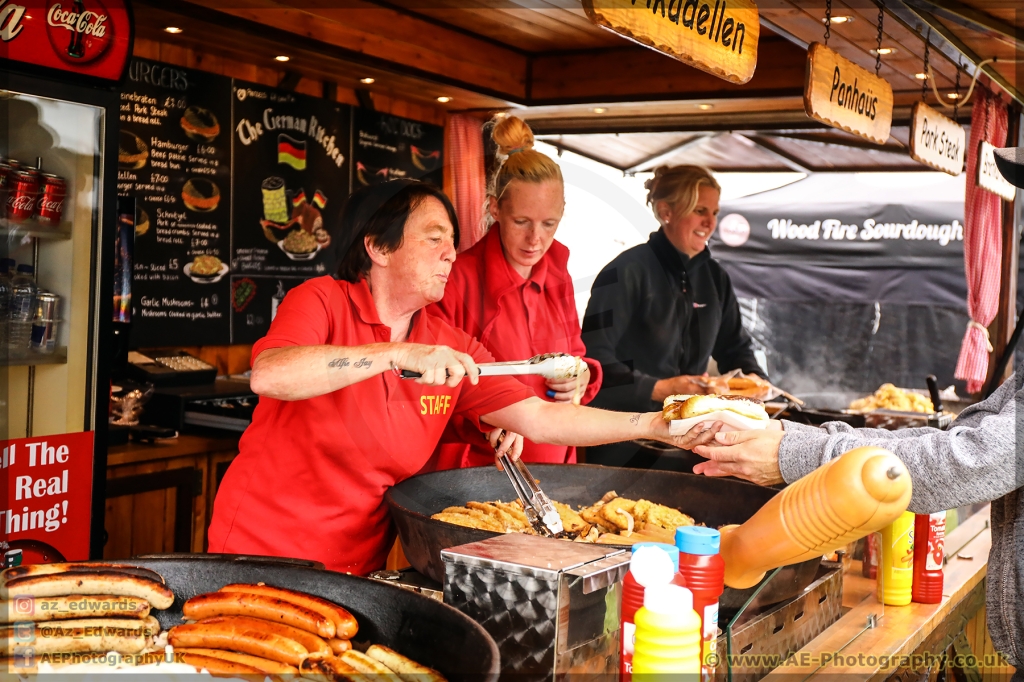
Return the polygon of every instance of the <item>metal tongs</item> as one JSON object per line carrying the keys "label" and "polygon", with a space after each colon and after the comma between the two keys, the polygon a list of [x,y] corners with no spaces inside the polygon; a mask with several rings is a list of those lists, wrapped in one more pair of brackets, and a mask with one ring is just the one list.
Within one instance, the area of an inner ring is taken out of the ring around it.
{"label": "metal tongs", "polygon": [[[564,528],[559,515],[550,499],[539,486],[525,464],[520,460],[512,460],[507,454],[503,454],[498,456],[501,464],[521,502],[528,520],[533,528],[541,534],[556,537],[564,532]],[[506,434],[503,430],[498,439],[498,446],[502,442]]]}
{"label": "metal tongs", "polygon": [[[555,353],[537,355],[527,360],[505,362],[481,363],[477,365],[480,371],[480,376],[527,375],[537,375],[549,379],[568,379],[575,378],[579,370],[585,365],[577,358],[567,354]],[[400,376],[405,379],[422,377],[421,373],[408,370],[401,370]]]}

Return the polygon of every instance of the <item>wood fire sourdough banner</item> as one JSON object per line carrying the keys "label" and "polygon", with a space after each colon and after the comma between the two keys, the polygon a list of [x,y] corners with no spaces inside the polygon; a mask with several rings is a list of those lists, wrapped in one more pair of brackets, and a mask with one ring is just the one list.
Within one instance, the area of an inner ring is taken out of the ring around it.
{"label": "wood fire sourdough banner", "polygon": [[759,14],[754,0],[582,0],[583,8],[593,23],[713,75],[733,83],[742,84],[750,80],[756,67],[759,32]]}
{"label": "wood fire sourdough banner", "polygon": [[877,144],[884,144],[889,137],[892,118],[893,100],[892,88],[888,82],[854,63],[816,41],[809,46],[805,82],[804,100],[806,115],[828,125],[860,136]]}

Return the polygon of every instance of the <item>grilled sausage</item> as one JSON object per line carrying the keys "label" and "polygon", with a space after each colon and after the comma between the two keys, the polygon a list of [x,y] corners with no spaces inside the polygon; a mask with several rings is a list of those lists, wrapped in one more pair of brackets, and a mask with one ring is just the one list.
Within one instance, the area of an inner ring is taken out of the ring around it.
{"label": "grilled sausage", "polygon": [[265,674],[298,674],[298,668],[292,665],[248,654],[216,649],[196,648],[177,648],[174,653],[191,654],[223,659],[252,667]]}
{"label": "grilled sausage", "polygon": [[238,675],[260,675],[262,671],[258,671],[255,667],[224,659],[190,653],[184,653],[181,658],[182,662],[193,666],[198,670],[207,670],[212,676],[219,676],[232,677]]}
{"label": "grilled sausage", "polygon": [[328,644],[335,655],[339,655],[344,652],[350,650],[352,647],[351,641],[349,640],[335,638],[328,640]]}
{"label": "grilled sausage", "polygon": [[353,650],[349,650],[336,657],[361,673],[369,675],[379,680],[385,680],[388,682],[400,682],[400,678],[389,667],[359,651]]}
{"label": "grilled sausage", "polygon": [[150,617],[142,620],[134,619],[104,618],[62,621],[34,624],[30,629],[17,626],[0,628],[0,653],[9,656],[14,655],[15,649],[32,648],[36,656],[42,654],[88,652],[106,652],[113,651],[123,654],[137,654],[147,646],[147,639],[159,633],[159,624]]}
{"label": "grilled sausage", "polygon": [[164,584],[145,578],[128,575],[115,571],[99,571],[86,573],[75,572],[18,577],[8,580],[0,589],[0,599],[10,600],[17,597],[28,596],[37,598],[70,595],[107,595],[135,597],[147,600],[154,608],[167,609],[173,604],[174,595]]}
{"label": "grilled sausage", "polygon": [[318,680],[328,680],[332,682],[379,682],[372,676],[363,674],[347,663],[336,657],[330,657],[316,660],[308,659],[300,665],[300,673],[302,677]]}
{"label": "grilled sausage", "polygon": [[246,594],[239,592],[216,592],[196,596],[186,602],[183,608],[183,614],[187,619],[198,620],[218,616],[247,616],[284,624],[327,638],[334,638],[336,630],[335,623],[324,615],[299,606],[289,601],[263,595]]}
{"label": "grilled sausage", "polygon": [[420,664],[384,646],[375,644],[370,646],[366,653],[367,656],[383,664],[393,671],[405,682],[446,682],[445,678],[436,671]]}
{"label": "grilled sausage", "polygon": [[220,619],[221,622],[188,624],[176,626],[169,631],[168,643],[177,648],[199,648],[231,650],[295,666],[308,657],[309,651],[296,641],[272,632],[246,624]]}
{"label": "grilled sausage", "polygon": [[267,596],[291,602],[297,605],[325,616],[335,623],[336,630],[335,637],[342,639],[350,639],[358,632],[358,623],[352,614],[342,607],[324,599],[300,592],[261,584],[229,584],[222,588],[220,592],[239,592]]}
{"label": "grilled sausage", "polygon": [[330,648],[325,640],[309,632],[288,625],[245,616],[219,616],[204,619],[198,622],[201,625],[228,623],[247,628],[275,634],[295,641],[305,648],[311,658],[320,658],[328,656],[332,653]]}
{"label": "grilled sausage", "polygon": [[0,582],[5,583],[9,580],[23,577],[69,573],[91,573],[109,571],[113,571],[151,580],[164,584],[165,580],[160,574],[152,570],[132,565],[101,562],[93,563],[59,563],[26,565],[7,568],[0,572]]}
{"label": "grilled sausage", "polygon": [[135,597],[108,595],[70,595],[44,598],[25,597],[17,598],[10,601],[0,601],[0,623],[31,621],[37,622],[98,617],[121,617],[142,619],[149,615],[151,606],[146,600]]}

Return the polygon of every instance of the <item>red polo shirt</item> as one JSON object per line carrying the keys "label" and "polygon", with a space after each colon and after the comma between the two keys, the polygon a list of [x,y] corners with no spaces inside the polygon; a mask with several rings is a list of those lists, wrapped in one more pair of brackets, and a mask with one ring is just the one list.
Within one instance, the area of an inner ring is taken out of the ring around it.
{"label": "red polo shirt", "polygon": [[[572,282],[567,269],[569,250],[556,240],[534,268],[526,280],[510,266],[503,253],[498,227],[496,223],[477,244],[459,255],[453,266],[443,299],[429,308],[453,326],[475,337],[500,361],[524,360],[538,354],[557,352],[583,356],[586,350],[582,341]],[[428,468],[444,469],[492,464],[495,455],[484,437],[471,422],[457,417],[449,424],[435,457]],[[534,442],[525,440],[522,460],[530,462],[575,463],[575,448]],[[585,357],[591,373],[591,380],[582,398],[584,405],[596,396],[601,384],[602,370],[599,362]],[[548,402],[546,380],[538,376],[524,376],[518,378],[537,395]]]}
{"label": "red polo shirt", "polygon": [[[383,497],[387,488],[415,474],[428,461],[450,419],[456,415],[481,429],[480,417],[532,396],[532,392],[514,379],[501,377],[483,378],[476,387],[465,380],[455,387],[429,387],[398,378],[391,370],[329,394],[305,400],[283,401],[261,396],[250,426],[240,439],[239,454],[228,470],[217,494],[209,536],[210,552],[286,556],[320,560],[330,569],[362,575],[383,567],[395,536]],[[286,294],[267,335],[252,348],[253,361],[264,350],[281,347],[322,345],[355,346],[391,341],[391,329],[381,323],[366,281],[353,284],[323,276],[305,283]],[[480,363],[494,360],[479,342],[424,310],[415,315],[408,342],[448,346],[471,355]]]}

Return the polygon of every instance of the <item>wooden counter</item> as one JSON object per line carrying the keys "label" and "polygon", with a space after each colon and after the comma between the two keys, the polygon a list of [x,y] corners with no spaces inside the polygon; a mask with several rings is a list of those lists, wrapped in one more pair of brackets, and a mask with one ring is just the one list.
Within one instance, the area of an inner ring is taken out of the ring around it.
{"label": "wooden counter", "polygon": [[[987,506],[950,533],[945,542],[950,559],[945,567],[943,602],[931,605],[913,603],[904,607],[882,606],[875,597],[875,581],[860,576],[859,568],[846,574],[844,586],[844,616],[764,679],[770,682],[818,681],[841,672],[843,682],[874,681],[894,677],[901,680],[934,678],[941,665],[926,660],[929,655],[937,659],[952,646],[956,654],[977,656],[976,680],[1008,680],[1014,668],[994,663],[996,658],[985,624],[985,577],[990,546],[989,511]],[[926,662],[916,665],[901,658],[919,656]]]}
{"label": "wooden counter", "polygon": [[103,558],[122,558],[149,553],[182,552],[201,552],[206,550],[206,534],[217,488],[228,466],[238,453],[238,438],[183,435],[176,438],[158,441],[154,444],[134,443],[109,448],[106,481],[105,529],[107,534]]}

